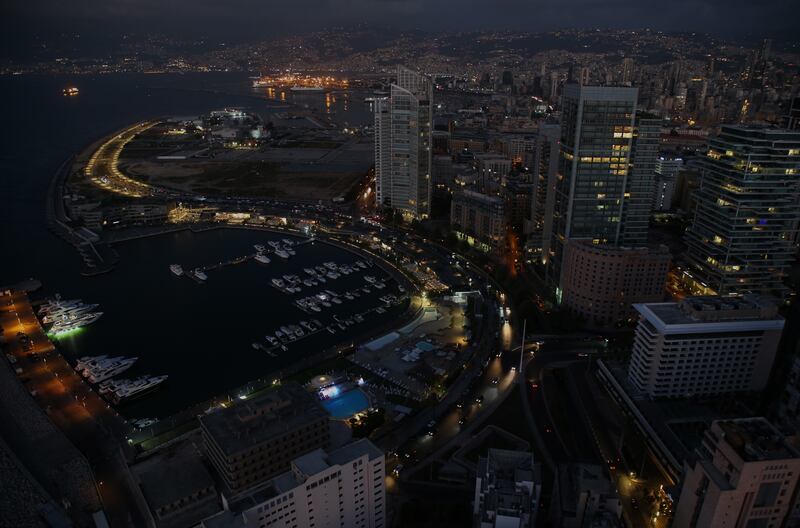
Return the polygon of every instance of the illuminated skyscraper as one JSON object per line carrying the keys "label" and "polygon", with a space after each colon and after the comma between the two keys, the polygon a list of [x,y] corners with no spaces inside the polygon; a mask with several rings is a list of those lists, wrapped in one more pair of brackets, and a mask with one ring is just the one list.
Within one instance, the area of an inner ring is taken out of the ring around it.
{"label": "illuminated skyscraper", "polygon": [[699,163],[701,174],[700,186],[695,195],[695,206],[692,223],[686,233],[689,286],[699,294],[758,293],[784,297],[788,291],[783,281],[796,257],[796,248],[793,244],[800,218],[800,132],[762,127],[723,126],[719,135],[710,140],[708,153]]}
{"label": "illuminated skyscraper", "polygon": [[660,128],[658,119],[636,116],[637,89],[628,87],[590,87],[571,84],[565,87],[563,97],[560,148],[555,186],[547,191],[552,193],[552,216],[543,233],[543,259],[547,265],[547,280],[553,287],[559,285],[564,246],[568,239],[584,239],[598,245],[623,246],[640,246],[646,243],[648,222],[652,204],[652,189]]}
{"label": "illuminated skyscraper", "polygon": [[375,101],[375,154],[376,198],[378,205],[399,210],[418,218],[426,218],[430,213],[431,178],[432,83],[428,77],[399,66],[396,83],[391,85],[389,97]]}

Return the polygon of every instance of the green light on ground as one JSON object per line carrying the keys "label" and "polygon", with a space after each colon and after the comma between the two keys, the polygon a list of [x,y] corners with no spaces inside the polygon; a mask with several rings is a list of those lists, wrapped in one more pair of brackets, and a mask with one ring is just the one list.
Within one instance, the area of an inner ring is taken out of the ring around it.
{"label": "green light on ground", "polygon": [[51,333],[46,334],[52,339],[58,339],[75,335],[83,331],[85,327],[79,327],[61,332]]}

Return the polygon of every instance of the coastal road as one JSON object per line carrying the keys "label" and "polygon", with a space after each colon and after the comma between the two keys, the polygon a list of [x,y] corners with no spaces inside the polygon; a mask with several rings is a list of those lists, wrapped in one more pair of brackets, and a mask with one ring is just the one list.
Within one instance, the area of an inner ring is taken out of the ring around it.
{"label": "coastal road", "polygon": [[20,327],[31,339],[32,347],[28,352],[16,347],[11,349],[15,359],[14,367],[21,369],[19,377],[42,409],[55,424],[87,458],[95,475],[95,483],[103,504],[103,508],[112,526],[129,526],[132,519],[137,524],[143,517],[136,509],[131,491],[128,487],[116,455],[124,445],[120,443],[129,429],[124,420],[79,376],[68,362],[57,351],[42,329],[25,294],[13,293],[10,306],[3,306],[4,310],[13,310],[18,318]]}

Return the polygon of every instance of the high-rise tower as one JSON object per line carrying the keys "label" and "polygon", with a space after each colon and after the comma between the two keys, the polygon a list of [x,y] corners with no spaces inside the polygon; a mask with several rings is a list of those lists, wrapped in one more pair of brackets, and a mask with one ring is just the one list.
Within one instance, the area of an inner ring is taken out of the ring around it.
{"label": "high-rise tower", "polygon": [[431,179],[432,84],[429,78],[403,67],[398,67],[396,83],[391,85],[389,97],[375,101],[375,154],[376,198],[378,205],[399,210],[417,218],[426,218],[430,213]]}
{"label": "high-rise tower", "polygon": [[784,280],[796,256],[796,248],[793,244],[800,218],[800,132],[773,128],[723,125],[720,134],[710,140],[707,155],[700,160],[701,177],[700,186],[695,195],[695,206],[692,223],[686,233],[689,284],[695,293],[708,294],[751,293],[770,294],[782,298],[788,293]]}

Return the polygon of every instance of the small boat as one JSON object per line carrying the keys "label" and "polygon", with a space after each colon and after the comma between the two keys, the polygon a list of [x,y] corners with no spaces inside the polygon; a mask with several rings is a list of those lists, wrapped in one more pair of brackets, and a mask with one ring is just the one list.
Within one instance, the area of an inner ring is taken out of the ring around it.
{"label": "small boat", "polygon": [[271,262],[269,258],[265,255],[262,253],[258,253],[254,258],[256,261],[262,264],[268,264]]}

